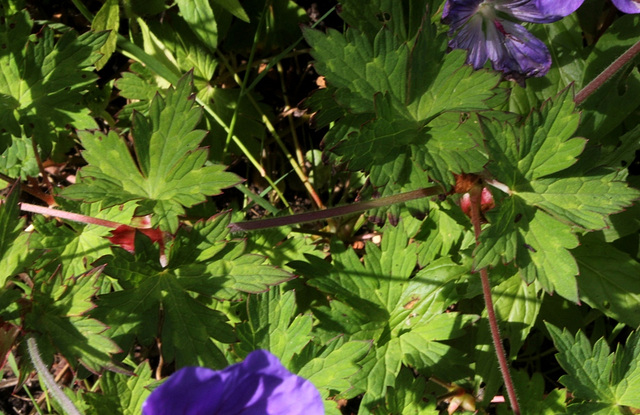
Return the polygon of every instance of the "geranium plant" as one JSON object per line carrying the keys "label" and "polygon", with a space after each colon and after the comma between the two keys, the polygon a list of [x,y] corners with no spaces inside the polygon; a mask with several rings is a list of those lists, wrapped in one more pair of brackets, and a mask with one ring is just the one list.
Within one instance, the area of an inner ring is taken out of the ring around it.
{"label": "geranium plant", "polygon": [[636,0],[594,1],[427,0],[397,1],[218,0],[53,2],[0,0],[0,178],[4,184],[0,223],[0,411],[7,413],[129,414],[200,413],[332,414],[529,413],[623,414],[640,411],[639,337],[640,315],[639,211],[640,139],[640,6]]}

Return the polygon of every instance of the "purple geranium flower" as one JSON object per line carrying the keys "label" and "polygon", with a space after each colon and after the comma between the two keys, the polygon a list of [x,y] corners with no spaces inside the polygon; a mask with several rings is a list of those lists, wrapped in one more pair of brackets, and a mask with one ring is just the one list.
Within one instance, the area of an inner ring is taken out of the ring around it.
{"label": "purple geranium flower", "polygon": [[[487,60],[491,60],[493,68],[517,79],[523,77],[537,77],[545,75],[551,66],[551,56],[545,44],[530,33],[516,21],[539,23],[550,23],[572,13],[582,4],[583,0],[447,0],[443,12],[443,22],[450,25],[449,35],[453,37],[448,46],[456,49],[465,49],[469,51],[467,61],[476,69],[483,67]],[[622,12],[640,12],[640,0],[612,0]]]}
{"label": "purple geranium flower", "polygon": [[[557,15],[561,17],[571,14],[581,6],[584,0],[568,0],[564,1],[552,0],[537,0],[538,7],[542,13],[549,15]],[[635,14],[640,13],[640,0],[612,0],[613,4],[621,11],[625,13]]]}
{"label": "purple geranium flower", "polygon": [[164,383],[153,391],[144,403],[142,409],[143,415],[232,415],[236,414],[251,415],[324,415],[323,399],[312,383],[289,372],[274,355],[264,350],[258,350],[249,354],[243,362],[232,365],[220,371],[199,367],[185,367],[176,372]]}

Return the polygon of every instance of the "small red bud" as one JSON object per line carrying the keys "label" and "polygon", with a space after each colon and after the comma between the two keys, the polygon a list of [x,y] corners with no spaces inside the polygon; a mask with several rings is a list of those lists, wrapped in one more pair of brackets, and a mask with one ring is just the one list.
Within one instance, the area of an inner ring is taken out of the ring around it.
{"label": "small red bud", "polygon": [[[485,212],[495,207],[495,202],[491,193],[487,188],[483,188],[481,194],[481,212]],[[465,193],[460,200],[460,206],[463,212],[469,217],[471,217],[471,201],[469,193]]]}

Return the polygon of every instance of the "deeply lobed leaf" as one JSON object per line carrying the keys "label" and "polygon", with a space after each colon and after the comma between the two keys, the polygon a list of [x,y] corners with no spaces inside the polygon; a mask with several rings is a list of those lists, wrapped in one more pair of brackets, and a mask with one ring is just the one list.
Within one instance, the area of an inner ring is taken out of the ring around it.
{"label": "deeply lobed leaf", "polygon": [[170,88],[165,100],[158,95],[152,101],[148,117],[135,113],[133,130],[135,159],[131,154],[125,141],[112,131],[106,135],[100,132],[81,132],[80,137],[85,150],[82,155],[90,165],[82,170],[82,181],[65,189],[62,195],[74,199],[80,199],[90,202],[102,201],[102,206],[107,207],[137,199],[144,210],[153,212],[152,225],[174,233],[178,227],[178,216],[184,214],[184,208],[206,200],[206,196],[219,194],[223,188],[232,186],[241,180],[235,175],[224,171],[224,165],[204,165],[207,159],[207,150],[198,147],[205,135],[204,131],[194,129],[201,117],[201,109],[195,105],[191,92],[191,76],[187,75],[181,79],[175,89]]}

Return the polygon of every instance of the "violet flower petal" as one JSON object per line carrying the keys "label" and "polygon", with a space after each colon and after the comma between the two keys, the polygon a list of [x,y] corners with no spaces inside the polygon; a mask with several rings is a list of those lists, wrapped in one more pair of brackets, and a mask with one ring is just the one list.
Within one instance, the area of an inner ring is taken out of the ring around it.
{"label": "violet flower petal", "polygon": [[582,4],[585,0],[535,0],[536,6],[537,8],[542,14],[550,17],[555,16],[555,20],[551,20],[553,21],[558,20],[572,13],[578,9]]}
{"label": "violet flower petal", "polygon": [[442,21],[450,26],[449,34],[452,34],[465,24],[468,19],[476,14],[478,7],[484,0],[447,0],[443,8]]}
{"label": "violet flower petal", "polygon": [[487,51],[487,43],[483,27],[484,22],[481,16],[475,15],[469,20],[449,43],[449,46],[454,49],[466,49],[468,52],[467,63],[472,65],[475,69],[479,69],[483,67],[489,57]]}
{"label": "violet flower petal", "polygon": [[551,56],[545,44],[534,36],[519,24],[499,19],[492,20],[484,18],[481,14],[477,13],[472,15],[449,42],[450,47],[456,49],[464,49],[468,50],[467,63],[477,69],[482,68],[487,59],[491,61],[494,69],[509,74],[521,74],[528,77],[546,75],[551,65]]}
{"label": "violet flower petal", "polygon": [[[496,0],[494,6],[496,10],[511,16],[520,21],[535,23],[551,23],[559,20],[571,13],[580,6],[583,0],[573,1],[554,1],[552,5],[547,5],[545,0]],[[565,7],[558,7],[562,5]],[[574,6],[576,8],[571,10]]]}
{"label": "violet flower petal", "polygon": [[507,73],[516,73],[521,74],[527,77],[538,77],[543,76],[547,73],[551,66],[552,62],[551,56],[545,44],[529,32],[521,25],[511,22],[501,20],[495,25],[502,24],[502,28],[497,27],[497,31],[504,30],[500,39],[501,44],[494,45],[499,55],[495,60],[490,58],[492,61],[494,69]]}
{"label": "violet flower petal", "polygon": [[625,13],[635,14],[640,13],[640,0],[612,0],[615,6],[621,11]]}
{"label": "violet flower petal", "polygon": [[164,383],[153,391],[143,405],[143,415],[175,415],[179,414],[200,415],[240,415],[324,415],[323,402],[319,393],[310,382],[289,372],[274,355],[264,350],[258,350],[249,354],[243,362],[228,367],[220,371],[196,367],[186,367],[176,372]]}

